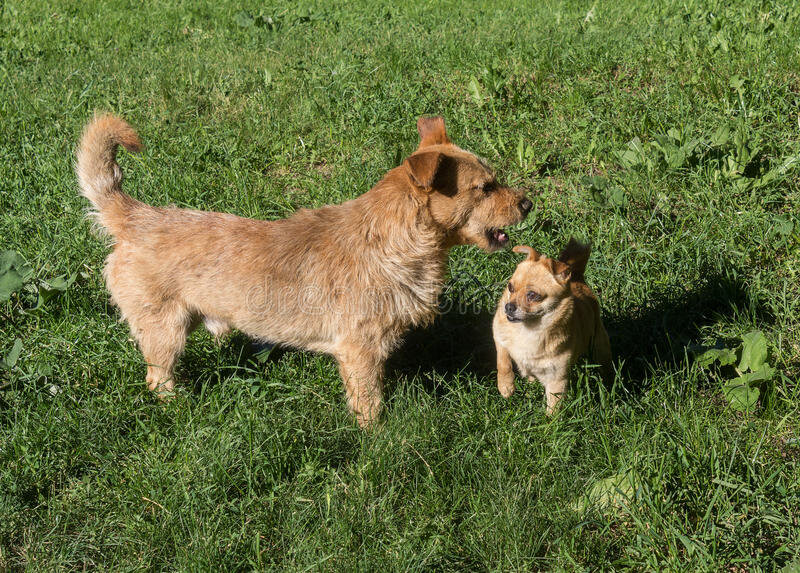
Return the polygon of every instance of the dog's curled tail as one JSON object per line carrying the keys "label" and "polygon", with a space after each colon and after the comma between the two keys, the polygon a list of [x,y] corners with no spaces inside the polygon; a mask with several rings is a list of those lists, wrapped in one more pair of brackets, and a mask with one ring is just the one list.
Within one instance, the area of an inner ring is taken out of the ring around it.
{"label": "dog's curled tail", "polygon": [[82,195],[92,203],[98,223],[115,237],[123,231],[127,216],[139,203],[122,192],[123,173],[116,161],[117,148],[121,145],[131,152],[139,152],[142,147],[139,137],[131,126],[121,118],[111,114],[96,114],[86,127],[77,150],[76,171]]}
{"label": "dog's curled tail", "polygon": [[588,244],[583,244],[571,237],[568,243],[559,256],[559,261],[563,262],[569,265],[571,269],[571,280],[585,282],[585,271],[591,252],[591,248]]}

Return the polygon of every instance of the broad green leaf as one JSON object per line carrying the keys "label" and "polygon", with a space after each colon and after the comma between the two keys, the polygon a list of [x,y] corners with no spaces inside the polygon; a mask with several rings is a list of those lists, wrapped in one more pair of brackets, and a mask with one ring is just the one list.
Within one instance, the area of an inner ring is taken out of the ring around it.
{"label": "broad green leaf", "polygon": [[665,159],[668,165],[672,169],[676,169],[682,167],[686,162],[687,157],[685,153],[682,149],[676,148],[671,148],[665,155]]}
{"label": "broad green leaf", "polygon": [[768,355],[767,342],[765,337],[761,331],[753,331],[742,336],[742,354],[738,369],[742,372],[749,370],[755,371],[765,364]]}
{"label": "broad green leaf", "polygon": [[78,273],[74,273],[67,278],[63,276],[52,279],[48,281],[42,281],[38,288],[38,299],[36,307],[32,310],[39,310],[51,300],[67,290],[75,281]]}
{"label": "broad green leaf", "polygon": [[16,269],[27,278],[33,270],[29,266],[19,254],[11,250],[6,251],[0,252],[0,274],[11,269]]}
{"label": "broad green leaf", "polygon": [[38,364],[36,367],[36,372],[39,377],[51,377],[53,374],[53,369],[52,365],[48,364]]}
{"label": "broad green leaf", "polygon": [[624,151],[615,153],[620,163],[623,168],[629,169],[633,167],[642,163],[641,157],[635,152],[629,149]]}
{"label": "broad green leaf", "polygon": [[779,171],[784,174],[792,170],[797,167],[800,163],[800,155],[791,155],[783,158],[781,164],[778,168]]}
{"label": "broad green leaf", "polygon": [[484,102],[484,97],[482,89],[478,80],[473,76],[470,80],[467,86],[467,89],[473,100],[480,108]]}
{"label": "broad green leaf", "polygon": [[262,364],[267,362],[271,354],[276,347],[275,345],[267,344],[263,344],[253,356],[257,362]]}
{"label": "broad green leaf", "polygon": [[748,378],[741,376],[727,382],[723,387],[723,393],[732,408],[739,411],[753,411],[760,395],[759,389],[750,385]]}
{"label": "broad green leaf", "polygon": [[695,543],[691,539],[686,536],[681,534],[677,534],[677,538],[679,539],[686,549],[689,556],[693,555],[696,549]]}
{"label": "broad green leaf", "polygon": [[624,168],[630,168],[643,163],[645,159],[645,153],[640,138],[636,137],[627,144],[627,149],[621,152],[616,152],[616,155]]}
{"label": "broad green leaf", "polygon": [[677,148],[671,138],[666,135],[662,134],[657,134],[653,136],[652,145],[658,149],[665,154],[671,150]]}
{"label": "broad green leaf", "polygon": [[774,233],[785,241],[793,232],[796,225],[788,215],[779,215],[773,218],[773,225]]}
{"label": "broad green leaf", "polygon": [[717,129],[712,137],[710,142],[712,146],[717,147],[721,147],[725,145],[730,139],[730,127],[726,125],[722,125]]}
{"label": "broad green leaf", "polygon": [[602,191],[595,188],[591,188],[591,195],[594,202],[600,205],[606,205],[606,198]]}
{"label": "broad green leaf", "polygon": [[6,357],[2,360],[2,365],[5,369],[9,369],[13,368],[16,364],[20,355],[23,345],[21,340],[18,337],[14,342],[14,343],[10,351]]}
{"label": "broad green leaf", "polygon": [[754,371],[743,374],[741,378],[747,380],[751,385],[756,382],[767,381],[771,380],[774,376],[776,372],[776,369],[767,364],[763,364],[761,367]]}
{"label": "broad green leaf", "polygon": [[717,361],[723,366],[730,365],[736,362],[736,354],[733,349],[725,348],[713,348],[708,350],[707,350],[697,357],[697,363],[703,367],[707,367]]}
{"label": "broad green leaf", "polygon": [[618,186],[612,186],[607,189],[607,194],[609,203],[616,206],[625,206],[627,199],[624,190]]}
{"label": "broad green leaf", "polygon": [[23,260],[21,256],[14,251],[5,251],[0,254],[0,303],[9,299],[12,293],[20,289],[31,275],[32,271],[31,267]]}
{"label": "broad green leaf", "polygon": [[624,191],[620,188],[615,186],[611,186],[608,178],[600,176],[582,177],[581,182],[588,187],[593,200],[600,205],[606,205],[610,203],[616,205],[623,205],[625,201]]}
{"label": "broad green leaf", "polygon": [[702,143],[702,139],[696,138],[687,142],[681,146],[682,150],[687,157],[691,156],[700,145]]}
{"label": "broad green leaf", "polygon": [[800,573],[800,559],[797,559],[787,564],[780,570],[780,573]]}
{"label": "broad green leaf", "polygon": [[1,275],[0,276],[0,301],[4,301],[10,298],[12,293],[20,289],[24,283],[23,277],[14,269],[10,269]]}
{"label": "broad green leaf", "polygon": [[746,80],[737,75],[731,77],[729,84],[731,87],[737,90],[741,90],[744,85]]}
{"label": "broad green leaf", "polygon": [[599,190],[603,190],[607,188],[609,184],[609,180],[605,177],[601,176],[587,176],[581,178],[581,182],[585,185],[593,189]]}
{"label": "broad green leaf", "polygon": [[635,491],[635,479],[631,470],[627,470],[601,480],[596,481],[581,500],[573,504],[573,508],[580,511],[592,506],[606,507],[611,506],[620,506],[632,499]]}
{"label": "broad green leaf", "polygon": [[679,142],[681,141],[681,131],[673,127],[668,130],[667,135],[672,139]]}

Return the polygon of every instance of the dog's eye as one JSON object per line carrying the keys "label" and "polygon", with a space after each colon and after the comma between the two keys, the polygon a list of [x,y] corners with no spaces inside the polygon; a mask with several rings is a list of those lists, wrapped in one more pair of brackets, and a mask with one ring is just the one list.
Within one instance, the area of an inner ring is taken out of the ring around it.
{"label": "dog's eye", "polygon": [[514,288],[512,283],[510,281],[508,284],[508,290],[511,294],[512,293],[514,292]]}
{"label": "dog's eye", "polygon": [[540,294],[534,291],[528,291],[526,296],[528,301],[531,302],[537,302],[542,301],[544,297]]}
{"label": "dog's eye", "polygon": [[490,193],[496,190],[497,188],[497,183],[495,182],[488,182],[483,185],[483,191],[486,193]]}

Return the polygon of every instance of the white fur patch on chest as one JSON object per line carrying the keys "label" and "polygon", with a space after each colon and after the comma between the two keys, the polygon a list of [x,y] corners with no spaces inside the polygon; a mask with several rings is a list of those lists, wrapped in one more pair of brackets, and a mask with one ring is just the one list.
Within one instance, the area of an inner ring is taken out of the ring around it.
{"label": "white fur patch on chest", "polygon": [[528,377],[532,376],[543,382],[561,375],[569,363],[569,352],[558,351],[554,352],[552,339],[548,340],[547,336],[550,325],[544,320],[534,325],[520,323],[511,328],[504,328],[502,332],[498,334],[498,340],[509,353],[522,376]]}

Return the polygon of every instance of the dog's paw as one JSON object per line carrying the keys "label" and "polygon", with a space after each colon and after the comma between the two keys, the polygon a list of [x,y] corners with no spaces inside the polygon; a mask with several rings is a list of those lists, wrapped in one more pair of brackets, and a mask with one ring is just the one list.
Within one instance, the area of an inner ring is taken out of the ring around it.
{"label": "dog's paw", "polygon": [[498,389],[500,393],[503,397],[507,399],[511,397],[515,390],[515,384],[498,384]]}

